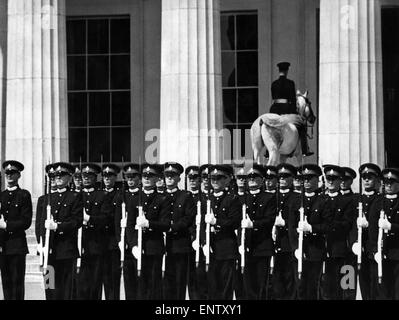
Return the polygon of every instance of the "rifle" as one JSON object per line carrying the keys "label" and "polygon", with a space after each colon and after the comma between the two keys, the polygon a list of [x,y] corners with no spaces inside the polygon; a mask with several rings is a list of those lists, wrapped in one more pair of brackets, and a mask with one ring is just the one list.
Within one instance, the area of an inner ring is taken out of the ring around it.
{"label": "rifle", "polygon": [[[120,263],[121,269],[121,274],[123,274],[123,269],[125,254],[125,234],[126,228],[125,226],[121,227],[121,231],[120,235],[121,239],[121,249],[120,247],[121,252],[121,256],[120,260],[121,264]],[[121,220],[125,220],[126,222],[127,218],[126,206],[125,197],[125,183],[124,174],[122,171],[122,194],[121,215]],[[122,169],[124,166],[124,160],[122,156]],[[122,225],[122,221],[121,222]]]}
{"label": "rifle", "polygon": [[[40,266],[42,268],[44,264],[43,247],[43,241],[42,232],[40,229],[40,237],[39,244],[40,250],[39,254]],[[48,177],[46,173],[45,172],[44,183],[44,198],[48,197],[47,196],[47,191]],[[44,211],[43,209],[42,211]],[[43,212],[42,213],[43,215]]]}
{"label": "rifle", "polygon": [[[295,252],[295,255],[298,261],[298,277],[299,281],[301,279],[303,263],[303,240],[304,234],[303,229],[299,231],[298,244],[298,248]],[[300,222],[304,223],[305,219],[304,208],[304,183],[302,179],[301,184],[301,206],[299,210],[300,216]]]}
{"label": "rifle", "polygon": [[[276,200],[277,204],[277,209],[278,215],[281,219],[282,218],[282,214],[280,206],[279,198],[280,188],[279,178],[277,178]],[[272,232],[272,236],[274,243],[275,248],[279,246],[279,244],[277,241],[277,236],[278,234],[277,229],[275,225],[273,225]],[[270,266],[270,274],[273,274],[274,264],[274,256],[271,257]]]}
{"label": "rifle", "polygon": [[[358,227],[358,240],[357,242],[358,246],[357,259],[358,269],[359,271],[361,267],[362,257],[362,227]],[[363,213],[362,194],[362,179],[360,175],[359,180],[359,193],[358,212],[358,218],[363,218]]]}
{"label": "rifle", "polygon": [[[241,228],[241,243],[240,247],[241,263],[241,273],[244,273],[245,265],[245,233],[246,229],[245,228]],[[242,207],[242,220],[244,220],[247,218],[246,209],[246,204],[243,204]]]}
{"label": "rifle", "polygon": [[[142,262],[142,227],[137,227],[138,229],[138,247],[137,266],[137,272],[139,278],[141,274]],[[139,199],[138,212],[138,216],[140,217],[144,216],[142,204],[141,194],[141,190],[139,190]]]}
{"label": "rifle", "polygon": [[[166,234],[167,233],[163,232],[163,236],[164,244],[165,251],[163,255],[162,266],[162,279],[164,279],[164,277],[166,269],[166,257],[167,253],[166,248]],[[166,191],[166,184],[165,177],[164,173],[163,174],[163,181],[165,189],[165,193]],[[165,171],[165,163],[164,165],[163,172]]]}
{"label": "rifle", "polygon": [[[209,269],[210,259],[210,232],[211,227],[210,223],[206,223],[206,243],[205,248],[206,246],[205,258],[205,262],[206,264],[205,267],[207,273]],[[211,209],[210,188],[210,170],[208,167],[208,174],[207,195],[206,214],[211,214]]]}
{"label": "rifle", "polygon": [[[46,228],[45,239],[44,255],[43,260],[43,275],[46,275],[47,271],[50,246],[50,228]],[[52,182],[48,183],[47,201],[46,210],[46,220],[52,220],[51,211],[50,196],[51,198],[51,183]]]}
{"label": "rifle", "polygon": [[[196,251],[195,260],[196,265],[197,269],[199,265],[200,251],[200,235],[201,219],[202,215],[201,214],[201,203],[200,196],[197,202],[197,212],[196,221],[199,221],[199,223],[196,223],[196,241],[198,241],[198,245],[195,250]],[[200,195],[200,191],[199,190],[199,195]]]}
{"label": "rifle", "polygon": [[[79,257],[77,259],[77,274],[79,274],[81,265],[82,247],[82,236],[83,226],[81,226],[78,230],[78,235],[77,244],[79,253]],[[82,161],[80,156],[79,164],[79,168],[81,173],[82,173]],[[83,216],[84,218],[85,209],[83,206]],[[80,193],[82,189],[83,188],[81,188]]]}
{"label": "rifle", "polygon": [[[384,230],[380,227],[379,226],[378,236],[377,247],[377,251],[374,257],[377,263],[378,271],[378,283],[381,284],[382,282],[382,278],[383,272],[382,268],[383,252],[383,236]],[[380,219],[384,219],[386,218],[385,211],[385,186],[383,182],[382,186],[382,190],[383,202],[382,208],[380,212]]]}

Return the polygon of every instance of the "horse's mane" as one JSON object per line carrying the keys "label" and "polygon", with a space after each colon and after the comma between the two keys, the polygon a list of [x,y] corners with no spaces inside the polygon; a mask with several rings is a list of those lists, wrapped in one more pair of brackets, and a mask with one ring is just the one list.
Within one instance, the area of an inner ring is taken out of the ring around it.
{"label": "horse's mane", "polygon": [[265,124],[268,126],[272,127],[277,128],[284,126],[290,123],[295,125],[297,127],[303,124],[304,121],[302,117],[296,114],[292,114],[280,115],[272,113],[267,113],[260,117],[260,125]]}

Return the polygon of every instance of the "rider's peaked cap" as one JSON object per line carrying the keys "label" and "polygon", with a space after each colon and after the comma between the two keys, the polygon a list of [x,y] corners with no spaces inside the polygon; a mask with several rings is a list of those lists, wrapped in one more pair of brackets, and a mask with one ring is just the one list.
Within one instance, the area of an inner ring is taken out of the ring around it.
{"label": "rider's peaked cap", "polygon": [[359,174],[361,175],[367,173],[375,174],[378,177],[382,176],[381,175],[381,168],[377,165],[373,163],[364,163],[366,164],[362,164],[359,168]]}
{"label": "rider's peaked cap", "polygon": [[293,176],[295,176],[297,171],[295,167],[293,165],[286,163],[282,163],[277,166],[278,174],[288,173],[289,174]]}
{"label": "rider's peaked cap", "polygon": [[281,62],[277,64],[277,66],[279,69],[279,71],[287,71],[289,68],[291,64],[288,62]]}

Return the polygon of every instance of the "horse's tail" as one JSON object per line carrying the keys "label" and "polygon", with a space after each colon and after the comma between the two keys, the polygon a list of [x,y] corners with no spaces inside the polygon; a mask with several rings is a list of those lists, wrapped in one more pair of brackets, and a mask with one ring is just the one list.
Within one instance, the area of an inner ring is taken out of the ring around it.
{"label": "horse's tail", "polygon": [[260,118],[259,125],[260,129],[260,133],[261,137],[262,147],[266,146],[265,145],[265,144],[262,137],[262,127],[264,124],[263,120],[264,119]]}

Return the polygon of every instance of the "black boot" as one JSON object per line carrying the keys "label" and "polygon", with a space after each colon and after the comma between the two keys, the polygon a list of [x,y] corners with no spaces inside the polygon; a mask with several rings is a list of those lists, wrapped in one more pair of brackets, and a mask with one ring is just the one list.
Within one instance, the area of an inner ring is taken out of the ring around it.
{"label": "black boot", "polygon": [[302,152],[303,156],[310,156],[314,155],[314,152],[310,151],[309,148],[306,134],[307,133],[302,130],[301,129],[300,136],[301,144],[302,148]]}

